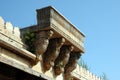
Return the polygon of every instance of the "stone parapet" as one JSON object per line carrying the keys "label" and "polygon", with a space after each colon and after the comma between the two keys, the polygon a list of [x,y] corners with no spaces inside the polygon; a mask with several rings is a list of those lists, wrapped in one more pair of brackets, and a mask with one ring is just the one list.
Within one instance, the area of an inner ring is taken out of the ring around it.
{"label": "stone parapet", "polygon": [[25,48],[25,46],[22,41],[20,35],[20,29],[17,27],[13,27],[13,25],[9,22],[3,22],[5,21],[1,18],[3,17],[0,17],[0,39],[7,40],[8,38],[8,42],[11,42],[11,44],[14,44],[18,46],[16,47]]}
{"label": "stone parapet", "polygon": [[20,31],[21,30],[17,27],[13,27],[11,23],[9,22],[3,22],[5,21],[1,18],[3,17],[0,17],[0,46],[5,48],[13,52],[15,52],[19,55],[23,56],[29,59],[35,60],[36,56],[33,55],[33,54],[26,50],[26,46],[25,45],[22,41],[20,34],[21,34]]}
{"label": "stone parapet", "polygon": [[83,68],[77,64],[77,67],[76,68],[72,73],[73,78],[77,78],[79,80],[101,80],[100,77],[97,76],[88,70],[87,70],[84,68]]}

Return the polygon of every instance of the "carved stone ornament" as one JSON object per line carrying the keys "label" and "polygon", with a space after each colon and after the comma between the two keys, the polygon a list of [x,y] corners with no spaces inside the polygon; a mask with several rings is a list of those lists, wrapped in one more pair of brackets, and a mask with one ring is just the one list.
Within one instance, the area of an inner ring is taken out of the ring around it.
{"label": "carved stone ornament", "polygon": [[44,53],[47,49],[49,42],[50,37],[53,35],[53,31],[51,30],[47,30],[49,31],[41,31],[36,34],[36,44],[35,42],[36,50],[36,54],[37,60],[40,60],[40,55]]}
{"label": "carved stone ornament", "polygon": [[[71,74],[72,71],[73,71],[76,67],[77,66],[77,62],[81,55],[80,52],[73,52],[70,54],[70,57],[68,62],[65,67],[64,76],[65,77],[65,80],[69,80],[69,79],[66,79],[66,78],[68,78],[68,76],[71,76],[67,74]],[[70,78],[70,77],[69,78]]]}
{"label": "carved stone ornament", "polygon": [[65,40],[64,38],[56,38],[54,39],[50,39],[49,44],[47,50],[43,55],[43,68],[44,72],[48,70],[53,66],[54,66],[54,62],[57,57],[58,57],[60,50],[61,46],[64,44]]}
{"label": "carved stone ornament", "polygon": [[64,73],[64,68],[67,63],[69,59],[70,53],[73,49],[73,46],[63,45],[60,50],[60,54],[59,55],[55,61],[54,70],[55,75],[60,75],[63,71]]}

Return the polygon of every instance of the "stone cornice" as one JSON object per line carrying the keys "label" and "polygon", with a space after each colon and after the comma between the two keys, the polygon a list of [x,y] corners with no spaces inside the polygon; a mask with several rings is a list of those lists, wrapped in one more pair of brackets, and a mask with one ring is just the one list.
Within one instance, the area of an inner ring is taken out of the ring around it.
{"label": "stone cornice", "polygon": [[85,37],[83,33],[82,33],[73,25],[66,19],[53,8],[53,7],[50,6],[48,7],[37,10],[37,26],[36,24],[37,28],[37,31],[42,30],[46,30],[51,29],[55,31],[57,36],[59,33],[59,36],[65,37],[66,40],[74,45],[76,50],[79,51],[83,52],[84,53],[85,51],[84,46],[83,42],[84,44],[84,37]]}

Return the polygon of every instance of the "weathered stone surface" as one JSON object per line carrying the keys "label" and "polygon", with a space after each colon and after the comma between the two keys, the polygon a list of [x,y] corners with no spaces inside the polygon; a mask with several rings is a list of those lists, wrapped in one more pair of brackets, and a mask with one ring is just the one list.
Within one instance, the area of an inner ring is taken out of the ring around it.
{"label": "weathered stone surface", "polygon": [[85,38],[84,34],[83,34],[77,29],[76,29],[74,25],[73,25],[68,21],[60,14],[52,7],[50,6],[45,8],[39,9],[37,11],[37,29],[42,30],[46,30],[51,29],[55,31],[55,35],[53,36],[58,37],[60,37],[61,36],[65,38],[69,45],[70,44],[74,45],[74,51],[80,52],[79,51],[83,52],[85,51],[84,48],[84,43],[83,45],[84,41],[84,36]]}
{"label": "weathered stone surface", "polygon": [[[69,80],[69,78],[71,78],[70,74],[71,75],[71,72],[77,67],[77,62],[81,55],[80,52],[73,52],[70,54],[70,57],[68,63],[66,64],[65,69],[64,69],[65,71],[64,71],[64,74],[65,74],[64,77],[65,77],[65,80]],[[69,75],[68,75],[69,74]],[[69,76],[69,77],[68,76]]]}
{"label": "weathered stone surface", "polygon": [[53,35],[53,31],[49,30],[47,31],[41,31],[36,34],[36,40],[35,44],[36,48],[36,52],[37,60],[40,60],[40,55],[44,53],[46,50],[48,46],[50,37]]}
{"label": "weathered stone surface", "polygon": [[63,45],[60,50],[60,51],[59,55],[55,61],[54,69],[55,75],[60,75],[60,73],[64,72],[64,68],[67,63],[69,59],[70,53],[73,49],[73,46]]}
{"label": "weathered stone surface", "polygon": [[64,44],[65,40],[64,38],[54,38],[56,39],[51,39],[49,42],[49,44],[47,50],[43,55],[43,66],[44,72],[48,70],[53,66],[54,66],[54,62],[57,57],[58,57],[60,50],[61,46]]}
{"label": "weathered stone surface", "polygon": [[77,62],[81,55],[80,52],[72,52],[70,55],[70,57],[68,63],[66,64],[64,73],[70,73],[71,72],[76,68]]}

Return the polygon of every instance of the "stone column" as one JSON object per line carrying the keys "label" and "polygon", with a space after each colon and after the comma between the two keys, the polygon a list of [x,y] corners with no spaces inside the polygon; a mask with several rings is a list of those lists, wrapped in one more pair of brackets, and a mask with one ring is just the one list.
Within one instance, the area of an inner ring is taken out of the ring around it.
{"label": "stone column", "polygon": [[81,55],[80,52],[71,52],[69,60],[65,67],[64,76],[65,80],[69,80],[71,77],[71,72],[76,68],[78,59],[79,59]]}
{"label": "stone column", "polygon": [[46,52],[43,54],[43,71],[45,72],[51,68],[53,65],[54,67],[54,62],[55,60],[58,56],[60,51],[61,46],[64,44],[65,40],[64,38],[54,38],[56,39],[51,39]]}
{"label": "stone column", "polygon": [[60,54],[59,55],[55,61],[54,70],[54,72],[56,76],[62,74],[60,73],[64,72],[64,68],[67,63],[69,59],[70,54],[73,49],[73,46],[63,45],[60,50]]}

